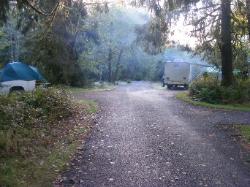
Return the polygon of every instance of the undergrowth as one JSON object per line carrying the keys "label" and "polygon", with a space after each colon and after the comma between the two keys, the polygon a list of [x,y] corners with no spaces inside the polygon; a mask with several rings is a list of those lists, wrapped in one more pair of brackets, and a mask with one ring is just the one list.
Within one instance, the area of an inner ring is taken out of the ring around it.
{"label": "undergrowth", "polygon": [[38,89],[31,93],[26,93],[12,94],[8,96],[0,96],[0,186],[12,187],[17,186],[52,186],[52,182],[58,173],[66,167],[66,164],[70,157],[76,149],[78,140],[77,136],[87,130],[79,122],[78,124],[74,118],[76,107],[68,93],[63,90],[51,88],[47,89]]}
{"label": "undergrowth", "polygon": [[233,85],[229,87],[225,87],[221,86],[221,82],[214,77],[210,76],[205,76],[198,79],[196,80],[191,84],[189,93],[191,97],[195,100],[202,101],[209,103],[216,104],[250,104],[250,79],[246,80],[236,80]]}

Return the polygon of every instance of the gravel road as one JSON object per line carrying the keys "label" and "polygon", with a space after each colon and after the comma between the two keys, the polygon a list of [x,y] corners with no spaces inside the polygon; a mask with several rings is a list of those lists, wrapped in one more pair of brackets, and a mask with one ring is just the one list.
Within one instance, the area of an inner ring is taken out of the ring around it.
{"label": "gravel road", "polygon": [[89,93],[80,93],[76,95],[77,99],[86,98],[97,100],[100,104],[102,110],[98,116],[97,122],[90,136],[87,140],[84,148],[73,162],[71,168],[63,174],[64,180],[61,186],[90,187],[158,187],[183,186],[187,187],[204,186],[209,186],[214,187],[218,186],[233,187],[240,186],[245,187],[250,186],[250,171],[241,159],[242,155],[242,150],[232,137],[228,135],[225,131],[218,127],[222,124],[240,123],[250,124],[250,113],[244,112],[232,112],[192,106],[174,98],[177,91],[159,90],[153,89],[151,83],[145,82],[132,82],[131,84],[120,86],[113,91]]}

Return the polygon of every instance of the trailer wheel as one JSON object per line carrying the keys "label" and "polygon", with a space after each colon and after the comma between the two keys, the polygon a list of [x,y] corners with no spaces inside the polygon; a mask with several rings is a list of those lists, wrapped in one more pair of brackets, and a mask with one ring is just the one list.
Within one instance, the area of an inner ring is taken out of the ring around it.
{"label": "trailer wheel", "polygon": [[21,86],[13,86],[15,87],[11,87],[9,91],[10,94],[13,93],[19,92],[17,93],[24,92],[25,91],[23,87]]}
{"label": "trailer wheel", "polygon": [[188,85],[184,85],[184,89],[188,90],[187,89],[190,87]]}
{"label": "trailer wheel", "polygon": [[172,85],[167,85],[167,88],[170,89],[172,88]]}

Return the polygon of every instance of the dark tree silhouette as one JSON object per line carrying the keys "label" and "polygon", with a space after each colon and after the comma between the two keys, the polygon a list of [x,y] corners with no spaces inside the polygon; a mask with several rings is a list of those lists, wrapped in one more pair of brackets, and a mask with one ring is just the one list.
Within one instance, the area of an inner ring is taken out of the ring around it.
{"label": "dark tree silhouette", "polygon": [[221,49],[222,77],[222,85],[224,86],[228,86],[232,85],[233,81],[233,77],[232,56],[232,45],[231,40],[232,42],[231,29],[231,0],[222,0],[221,5]]}

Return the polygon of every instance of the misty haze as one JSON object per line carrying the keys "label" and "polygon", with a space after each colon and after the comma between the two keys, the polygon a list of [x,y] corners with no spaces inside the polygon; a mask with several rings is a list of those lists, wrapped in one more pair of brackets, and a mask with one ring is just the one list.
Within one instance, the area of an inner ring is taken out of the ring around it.
{"label": "misty haze", "polygon": [[179,0],[175,1],[169,0],[1,0],[0,5],[0,187],[172,187],[194,187],[198,186],[223,187],[250,187],[250,0]]}

